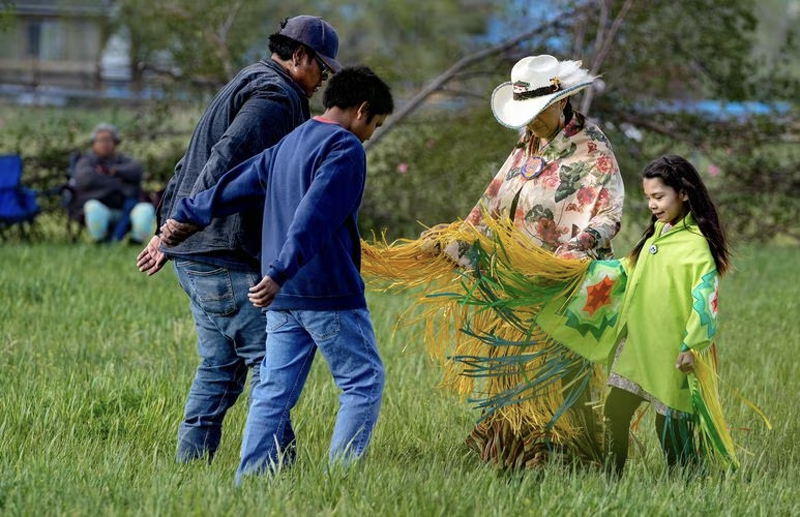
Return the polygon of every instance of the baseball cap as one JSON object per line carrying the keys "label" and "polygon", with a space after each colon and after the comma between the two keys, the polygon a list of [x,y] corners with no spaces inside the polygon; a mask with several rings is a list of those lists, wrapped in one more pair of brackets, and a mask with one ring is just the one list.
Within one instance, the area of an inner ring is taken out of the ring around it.
{"label": "baseball cap", "polygon": [[333,27],[319,17],[308,15],[300,15],[287,19],[278,33],[304,44],[314,50],[327,67],[335,72],[341,71],[342,67],[336,59],[339,43],[337,34]]}

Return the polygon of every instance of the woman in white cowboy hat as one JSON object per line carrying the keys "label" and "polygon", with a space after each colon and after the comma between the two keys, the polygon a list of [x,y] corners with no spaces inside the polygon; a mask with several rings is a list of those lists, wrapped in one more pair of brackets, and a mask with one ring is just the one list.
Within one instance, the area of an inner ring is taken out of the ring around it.
{"label": "woman in white cowboy hat", "polygon": [[[515,228],[540,247],[568,259],[609,259],[613,257],[611,241],[620,229],[624,190],[617,163],[609,142],[599,127],[571,108],[570,96],[590,86],[594,78],[578,61],[560,61],[549,54],[522,58],[511,70],[511,80],[498,86],[491,96],[491,106],[498,123],[522,132],[516,145],[467,218],[467,222],[489,235],[485,217],[511,219]],[[508,467],[524,465],[533,466],[545,460],[554,443],[560,451],[598,460],[602,442],[598,415],[589,410],[556,412],[549,424],[523,426],[515,416],[526,412],[549,413],[539,399],[533,398],[518,405],[541,405],[534,408],[509,407],[486,416],[471,432],[466,442],[485,459]],[[482,345],[477,351],[472,343],[451,353],[468,357],[482,356],[487,359],[534,352],[529,348]],[[460,264],[470,268],[469,247],[456,242],[445,247],[444,252]],[[570,365],[553,371],[554,386],[571,386],[576,373]],[[486,400],[508,388],[499,377],[481,386],[479,398]],[[586,405],[589,390],[580,389],[571,394],[576,398],[563,407]],[[446,378],[463,372],[466,367],[456,361],[447,364]],[[561,402],[547,401],[559,407],[567,396],[556,390]],[[602,390],[601,379],[594,379],[592,389]],[[581,430],[581,437],[576,439],[575,429]]]}
{"label": "woman in white cowboy hat", "polygon": [[[611,240],[620,228],[624,190],[617,163],[609,142],[600,129],[580,113],[573,111],[569,97],[592,85],[595,78],[576,61],[560,61],[549,54],[522,58],[512,69],[510,81],[502,83],[494,90],[491,100],[492,111],[500,124],[524,131],[517,144],[468,217],[469,222],[479,225],[482,207],[494,216],[508,215],[521,230],[542,247],[566,258],[612,258]],[[514,213],[508,213],[515,199]]]}
{"label": "woman in white cowboy hat", "polygon": [[[522,58],[512,69],[511,80],[494,89],[491,106],[499,123],[522,131],[519,141],[466,220],[433,227],[413,242],[368,246],[361,271],[371,278],[389,281],[394,288],[427,286],[421,317],[426,320],[426,331],[421,337],[430,353],[444,363],[444,384],[460,395],[470,396],[487,410],[466,441],[484,459],[508,468],[540,466],[555,450],[571,458],[602,462],[601,415],[588,405],[588,395],[603,389],[605,383],[597,367],[533,327],[508,323],[491,308],[498,297],[478,286],[475,278],[493,278],[493,267],[476,270],[474,260],[482,264],[497,248],[486,249],[479,234],[503,241],[507,232],[514,247],[502,247],[505,256],[515,255],[521,268],[556,267],[559,275],[584,266],[573,260],[558,260],[541,248],[567,259],[611,259],[611,240],[619,230],[623,203],[623,184],[609,142],[597,126],[572,109],[568,97],[589,86],[594,78],[577,63],[545,55]],[[481,289],[483,307],[461,303],[452,286],[461,285],[468,294]],[[497,289],[504,289],[504,279],[497,279]],[[451,260],[464,267],[454,271]]]}

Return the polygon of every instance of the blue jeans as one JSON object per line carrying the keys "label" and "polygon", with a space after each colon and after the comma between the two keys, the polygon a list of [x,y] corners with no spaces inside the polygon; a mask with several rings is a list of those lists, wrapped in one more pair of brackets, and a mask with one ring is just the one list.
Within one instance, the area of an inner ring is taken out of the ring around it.
{"label": "blue jeans", "polygon": [[197,348],[200,359],[185,405],[184,418],[179,427],[176,460],[185,462],[204,457],[211,461],[220,443],[223,419],[227,411],[236,401],[243,390],[248,370],[252,370],[251,389],[258,383],[260,366],[265,350],[265,319],[262,310],[253,306],[247,298],[248,288],[260,280],[260,275],[254,271],[243,271],[177,258],[174,265],[180,284],[189,297],[197,338]]}
{"label": "blue jeans", "polygon": [[97,200],[88,200],[83,206],[85,224],[92,241],[101,242],[107,239],[116,242],[123,240],[128,231],[131,230],[131,240],[140,243],[148,241],[154,231],[155,223],[155,207],[149,202],[140,202],[135,198],[126,198],[121,209],[112,209]]}
{"label": "blue jeans", "polygon": [[368,443],[379,412],[384,381],[383,367],[377,348],[373,329],[367,309],[335,311],[312,311],[306,310],[268,311],[266,353],[261,369],[260,383],[254,388],[243,435],[240,463],[236,473],[236,484],[240,483],[243,475],[259,474],[282,462],[293,462],[294,435],[291,431],[290,411],[295,406],[308,374],[317,349],[321,352],[337,386],[340,390],[338,411],[329,448],[329,459],[346,463],[362,455]]}

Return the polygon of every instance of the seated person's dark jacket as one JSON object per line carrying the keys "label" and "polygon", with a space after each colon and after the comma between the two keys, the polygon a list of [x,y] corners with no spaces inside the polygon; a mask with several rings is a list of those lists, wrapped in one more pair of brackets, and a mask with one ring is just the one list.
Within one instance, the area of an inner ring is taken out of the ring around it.
{"label": "seated person's dark jacket", "polygon": [[75,165],[73,180],[73,186],[75,194],[69,208],[70,215],[74,217],[82,212],[83,206],[86,201],[94,199],[102,203],[110,209],[121,209],[126,198],[141,198],[141,182],[143,174],[142,166],[136,161],[129,157],[119,154],[109,158],[101,158],[91,152],[87,152],[78,159]]}

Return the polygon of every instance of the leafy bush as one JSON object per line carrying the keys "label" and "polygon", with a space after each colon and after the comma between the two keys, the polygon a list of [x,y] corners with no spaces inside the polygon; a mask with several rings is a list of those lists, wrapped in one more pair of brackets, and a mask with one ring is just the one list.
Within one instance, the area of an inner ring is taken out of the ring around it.
{"label": "leafy bush", "polygon": [[515,131],[498,126],[489,109],[466,112],[428,112],[406,124],[397,127],[369,152],[367,189],[359,216],[363,234],[368,235],[370,231],[387,232],[387,238],[414,237],[424,229],[422,225],[430,226],[466,217],[515,144],[517,137]]}
{"label": "leafy bush", "polygon": [[[734,123],[710,122],[699,117],[676,116],[659,118],[660,127],[680,130],[681,140],[654,131],[644,132],[642,138],[630,139],[618,124],[605,123],[601,126],[613,145],[626,186],[624,226],[633,226],[635,234],[649,216],[641,194],[639,173],[647,162],[663,154],[683,154],[698,168],[721,211],[722,220],[732,238],[739,241],[765,241],[781,237],[800,238],[795,228],[800,215],[797,200],[800,195],[800,150],[787,139],[793,130],[786,121],[764,117]],[[396,127],[368,151],[368,182],[359,218],[363,235],[385,232],[388,239],[416,237],[425,227],[466,217],[516,142],[516,133],[497,124],[487,106],[464,111],[425,109]],[[165,186],[184,151],[201,105],[152,105],[143,109],[116,107],[55,109],[51,108],[3,106],[0,115],[0,153],[20,153],[24,160],[23,183],[42,192],[63,184],[70,154],[88,147],[88,137],[95,124],[104,121],[117,125],[123,140],[119,151],[139,159],[146,169],[145,188],[153,193]],[[45,211],[58,208],[57,196],[39,199]]]}

